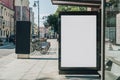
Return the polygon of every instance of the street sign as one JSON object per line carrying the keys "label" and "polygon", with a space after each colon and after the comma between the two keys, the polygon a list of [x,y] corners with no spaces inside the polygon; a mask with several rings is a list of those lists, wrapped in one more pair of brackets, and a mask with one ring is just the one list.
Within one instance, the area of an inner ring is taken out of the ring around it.
{"label": "street sign", "polygon": [[61,12],[60,15],[60,37],[59,54],[59,67],[60,71],[77,71],[82,73],[86,72],[87,73],[91,71],[91,72],[99,70],[100,62],[99,54],[100,54],[98,50],[102,50],[100,48],[100,44],[101,38],[100,40],[101,34],[100,36],[101,32],[100,29],[97,27],[100,27],[100,21],[98,19],[99,13],[97,12]]}

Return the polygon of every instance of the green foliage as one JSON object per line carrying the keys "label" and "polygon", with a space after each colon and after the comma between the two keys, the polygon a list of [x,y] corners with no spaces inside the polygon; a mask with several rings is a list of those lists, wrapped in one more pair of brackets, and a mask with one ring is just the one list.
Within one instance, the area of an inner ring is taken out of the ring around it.
{"label": "green foliage", "polygon": [[46,21],[50,24],[49,25],[53,27],[56,32],[58,32],[58,26],[57,28],[58,24],[58,16],[54,14],[49,16],[48,15],[48,20]]}
{"label": "green foliage", "polygon": [[116,25],[116,17],[110,17],[109,19],[108,17],[107,23],[107,27],[115,27]]}
{"label": "green foliage", "polygon": [[[119,0],[108,0],[110,1],[106,3],[106,26],[109,27],[115,27],[116,25],[116,14],[120,13],[119,12],[119,6],[118,8],[119,4]],[[108,11],[107,12],[107,10],[108,10]]]}
{"label": "green foliage", "polygon": [[105,26],[110,27],[115,27],[116,25],[116,14],[119,12],[115,11],[108,11],[106,15],[106,22],[107,20],[106,24],[108,24]]}
{"label": "green foliage", "polygon": [[48,16],[47,15],[47,19],[44,23],[44,26],[47,27],[51,26],[54,30],[54,31],[58,33],[58,18],[59,12],[64,11],[86,11],[88,9],[86,7],[72,6],[67,6],[63,5],[65,6],[61,5],[59,6],[58,7],[55,13],[56,14],[52,14]]}
{"label": "green foliage", "polygon": [[115,6],[113,7],[118,7],[118,5],[119,1],[117,0],[110,0],[110,1],[106,3],[106,7]]}
{"label": "green foliage", "polygon": [[65,6],[61,5],[57,7],[59,8],[57,9],[55,14],[58,15],[60,13],[58,12],[65,11],[86,11],[87,9],[87,7],[83,7],[75,6],[67,6],[63,5]]}

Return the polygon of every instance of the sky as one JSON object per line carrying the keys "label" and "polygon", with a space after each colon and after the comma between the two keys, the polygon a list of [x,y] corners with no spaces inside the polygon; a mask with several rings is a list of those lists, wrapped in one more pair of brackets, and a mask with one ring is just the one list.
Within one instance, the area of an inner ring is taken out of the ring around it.
{"label": "sky", "polygon": [[[44,16],[47,16],[51,14],[55,13],[56,9],[57,9],[57,5],[52,5],[52,4],[51,0],[39,0],[39,5],[40,7],[39,11],[40,9],[40,15],[39,13],[40,17],[40,27],[43,26],[43,21],[45,21],[41,18]],[[34,1],[38,1],[36,0],[29,0],[30,4],[30,7],[32,7],[34,12],[35,23],[38,24],[38,7],[33,7],[34,3]]]}

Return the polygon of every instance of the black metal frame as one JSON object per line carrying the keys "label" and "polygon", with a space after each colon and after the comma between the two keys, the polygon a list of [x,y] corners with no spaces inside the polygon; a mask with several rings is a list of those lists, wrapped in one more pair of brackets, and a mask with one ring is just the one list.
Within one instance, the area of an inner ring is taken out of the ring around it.
{"label": "black metal frame", "polygon": [[100,7],[101,1],[102,0],[51,0],[52,4],[57,5],[69,5],[73,6],[71,5],[76,6],[86,6],[89,7],[87,6],[92,7]]}
{"label": "black metal frame", "polygon": [[[60,12],[59,17],[59,32],[60,36],[59,41],[59,72],[62,74],[66,74],[64,73],[69,74],[69,73],[72,74],[70,73],[77,74],[96,74],[99,69],[100,71],[101,66],[101,62],[99,62],[101,59],[101,24],[100,26],[101,23],[100,12],[96,11],[85,11],[81,12],[77,11],[78,12],[75,11],[73,12]],[[96,47],[97,51],[96,49],[97,53],[96,51],[97,57],[96,56],[97,60],[96,58],[97,62],[97,63],[96,67],[61,67],[61,42],[62,44],[61,39],[61,16],[64,15],[96,15],[97,21],[96,28],[97,26],[96,30],[97,28],[97,34],[96,32],[97,36],[96,39],[97,37],[96,41],[97,39],[97,45],[96,43],[97,48]],[[98,47],[100,49],[97,49]],[[99,41],[99,46],[98,44]]]}
{"label": "black metal frame", "polygon": [[54,1],[63,1],[74,2],[72,1],[76,2],[80,2],[91,3],[97,3],[97,4],[101,3],[101,0],[51,0]]}

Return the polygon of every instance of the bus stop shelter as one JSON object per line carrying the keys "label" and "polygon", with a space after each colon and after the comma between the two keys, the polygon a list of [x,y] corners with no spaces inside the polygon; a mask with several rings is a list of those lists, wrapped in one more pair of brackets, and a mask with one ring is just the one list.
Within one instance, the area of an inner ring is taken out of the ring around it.
{"label": "bus stop shelter", "polygon": [[73,6],[71,5],[76,6],[85,6],[90,7],[97,8],[101,7],[101,0],[51,0],[54,6],[55,5],[69,5]]}
{"label": "bus stop shelter", "polygon": [[[103,66],[101,66],[101,72],[102,70],[101,75],[102,77],[100,78],[104,79],[104,68],[103,68],[104,64],[104,43],[103,45],[104,41],[104,33],[103,31],[105,30],[103,30],[104,26],[104,3],[103,5],[104,1],[100,0],[51,0],[52,4],[55,5],[62,5],[75,6],[89,7],[90,7],[92,12],[92,8],[94,11],[94,7],[96,11],[100,11],[101,13],[101,19],[100,23],[101,27],[101,31],[102,33],[103,32],[102,34],[101,32],[101,37],[102,37],[101,40],[101,45],[102,43],[101,48],[102,48],[101,51],[101,56],[102,56],[101,60],[102,64],[101,65],[103,65]],[[61,54],[58,56],[61,58]],[[60,62],[59,62],[60,64],[62,63]],[[61,51],[59,52],[61,53]],[[60,44],[61,46],[61,43]]]}

